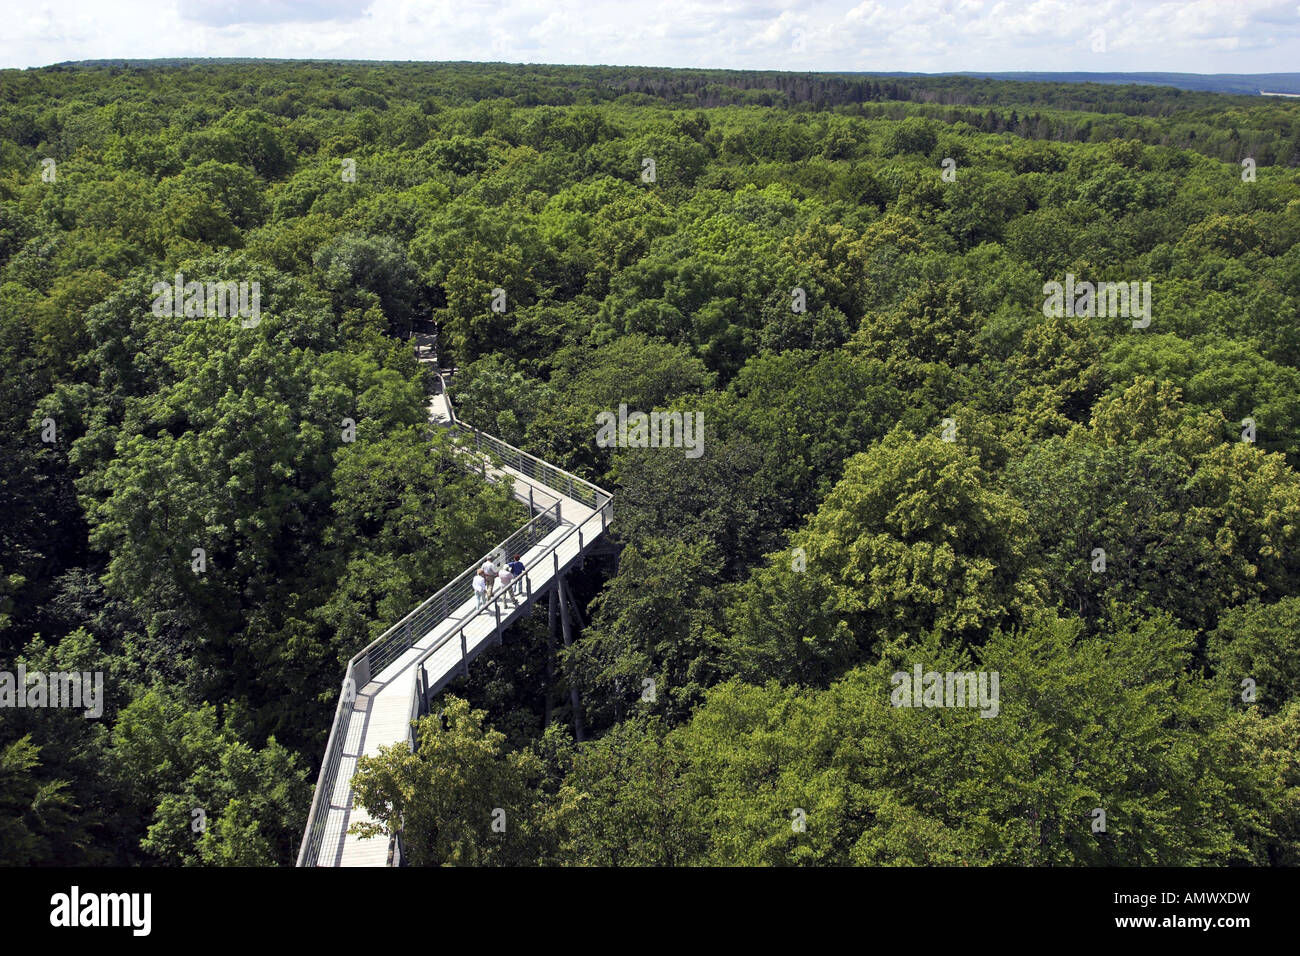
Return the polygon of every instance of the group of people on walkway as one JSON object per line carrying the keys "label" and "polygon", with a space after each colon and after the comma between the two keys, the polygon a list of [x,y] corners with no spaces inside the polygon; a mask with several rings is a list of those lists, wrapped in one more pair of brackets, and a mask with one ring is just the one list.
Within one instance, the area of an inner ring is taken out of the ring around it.
{"label": "group of people on walkway", "polygon": [[492,596],[497,582],[501,584],[503,600],[507,600],[514,606],[518,606],[517,598],[523,583],[524,565],[519,554],[515,554],[512,559],[499,570],[490,556],[476,573],[473,582],[476,601],[476,612],[483,609]]}

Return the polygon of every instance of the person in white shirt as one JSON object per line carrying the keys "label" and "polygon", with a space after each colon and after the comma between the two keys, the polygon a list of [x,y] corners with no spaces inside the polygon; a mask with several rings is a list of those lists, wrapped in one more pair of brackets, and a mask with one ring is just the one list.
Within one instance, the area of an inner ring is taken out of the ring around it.
{"label": "person in white shirt", "polygon": [[498,576],[498,582],[502,587],[502,594],[503,598],[508,599],[511,604],[517,606],[517,602],[511,589],[513,578],[509,565],[504,565],[501,569]]}
{"label": "person in white shirt", "polygon": [[476,601],[476,612],[481,609],[486,605],[488,590],[487,580],[483,571],[479,570],[473,578],[473,585]]}
{"label": "person in white shirt", "polygon": [[481,567],[480,572],[486,580],[487,594],[490,597],[493,591],[498,572],[496,567],[491,558],[488,558]]}

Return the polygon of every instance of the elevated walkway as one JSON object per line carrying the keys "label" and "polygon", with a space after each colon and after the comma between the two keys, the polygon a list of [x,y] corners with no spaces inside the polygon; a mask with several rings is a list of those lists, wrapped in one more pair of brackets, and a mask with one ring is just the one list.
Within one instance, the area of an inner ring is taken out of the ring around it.
{"label": "elevated walkway", "polygon": [[[351,659],[348,665],[297,862],[299,866],[388,866],[389,842],[379,837],[364,839],[346,832],[353,823],[370,820],[363,809],[354,805],[351,783],[359,755],[377,756],[381,745],[415,744],[412,722],[427,711],[428,701],[457,676],[468,672],[469,663],[486,649],[500,642],[505,628],[530,610],[534,600],[559,586],[564,573],[590,550],[612,521],[612,496],[599,488],[491,436],[463,424],[456,418],[441,371],[429,408],[430,423],[451,430],[462,449],[466,466],[490,481],[510,481],[514,498],[527,506],[531,517],[526,523]],[[499,588],[485,608],[477,610],[471,581],[488,556],[499,565],[517,552],[526,567],[514,602]]]}

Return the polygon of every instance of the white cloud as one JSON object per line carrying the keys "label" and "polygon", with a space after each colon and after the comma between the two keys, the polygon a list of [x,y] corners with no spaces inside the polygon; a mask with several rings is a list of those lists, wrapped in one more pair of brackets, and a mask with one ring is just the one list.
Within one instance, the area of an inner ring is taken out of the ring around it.
{"label": "white cloud", "polygon": [[217,26],[248,23],[281,23],[330,20],[349,20],[359,18],[364,12],[364,4],[351,0],[313,0],[309,3],[301,3],[290,0],[178,0],[178,12],[183,19]]}
{"label": "white cloud", "polygon": [[[1039,70],[1234,72],[1290,72],[1300,64],[1300,18],[1293,0],[1194,0],[1184,3],[1159,0],[718,0],[311,0],[62,0],[56,5],[23,7],[9,21],[0,42],[0,65],[23,67],[80,59],[215,56],[413,60],[480,60],[798,70],[1002,71]],[[1106,52],[1093,53],[1089,37],[1098,29],[1106,31]]]}

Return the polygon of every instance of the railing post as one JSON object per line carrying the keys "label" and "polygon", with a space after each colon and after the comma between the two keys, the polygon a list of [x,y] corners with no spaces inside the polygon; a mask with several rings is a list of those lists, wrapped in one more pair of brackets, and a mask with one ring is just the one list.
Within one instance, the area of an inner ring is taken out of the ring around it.
{"label": "railing post", "polygon": [[552,550],[554,574],[557,579],[559,575],[559,567],[558,554],[556,550]]}
{"label": "railing post", "polygon": [[528,609],[528,613],[531,617],[532,609],[531,582],[530,575],[525,574],[526,600],[526,605]]}
{"label": "railing post", "polygon": [[460,631],[460,639],[462,651],[462,661],[463,675],[468,678],[467,644],[463,627]]}
{"label": "railing post", "polygon": [[496,629],[498,644],[502,643],[501,620],[501,607],[500,603],[501,599],[499,595],[498,597],[494,602],[496,622]]}

